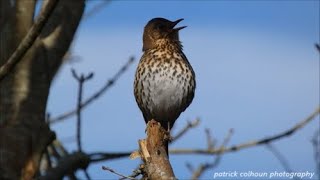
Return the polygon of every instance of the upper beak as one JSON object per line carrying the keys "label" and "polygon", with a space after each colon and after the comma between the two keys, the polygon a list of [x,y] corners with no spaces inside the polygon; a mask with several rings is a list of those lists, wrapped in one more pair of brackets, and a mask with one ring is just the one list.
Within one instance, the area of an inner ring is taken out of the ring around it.
{"label": "upper beak", "polygon": [[188,27],[186,26],[185,26],[174,28],[177,24],[183,20],[185,19],[182,18],[180,19],[179,19],[173,22],[172,27],[173,30],[178,31],[182,29]]}

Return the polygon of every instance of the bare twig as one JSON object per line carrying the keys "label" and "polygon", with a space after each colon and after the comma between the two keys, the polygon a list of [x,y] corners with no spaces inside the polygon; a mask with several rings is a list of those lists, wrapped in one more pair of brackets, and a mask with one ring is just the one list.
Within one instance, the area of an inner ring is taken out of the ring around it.
{"label": "bare twig", "polygon": [[103,168],[101,169],[106,170],[123,178],[127,179],[136,180],[135,178],[123,175],[124,174],[119,173],[112,169],[108,167],[104,166],[101,167]]}
{"label": "bare twig", "polygon": [[212,137],[210,129],[206,128],[205,131],[207,139],[207,143],[208,149],[214,149],[214,143],[215,145],[214,140]]}
{"label": "bare twig", "polygon": [[320,45],[316,43],[315,46],[319,53],[320,53]]}
{"label": "bare twig", "polygon": [[66,175],[70,174],[70,172],[75,172],[79,169],[86,169],[90,162],[90,161],[89,157],[85,154],[81,152],[74,152],[76,153],[69,154],[59,159],[58,165],[55,167],[49,170],[45,176],[39,178],[40,180],[45,179],[61,179]]}
{"label": "bare twig", "polygon": [[47,162],[47,167],[48,169],[52,168],[52,164],[51,159],[49,153],[47,148],[44,155]]}
{"label": "bare twig", "polygon": [[267,145],[266,143],[266,148],[275,156],[283,167],[286,172],[293,172],[288,162],[284,156],[284,155],[280,153],[281,152],[277,150],[272,144],[268,143]]}
{"label": "bare twig", "polygon": [[[92,95],[81,104],[81,109],[85,107],[97,99],[112,86],[134,61],[134,57],[130,57],[128,61],[121,68],[112,78],[108,80],[104,86]],[[78,109],[74,109],[74,110],[69,111],[62,114],[56,117],[51,119],[50,123],[55,123],[63,120],[72,116],[76,114],[77,110]]]}
{"label": "bare twig", "polygon": [[55,148],[58,148],[61,155],[64,156],[68,154],[67,150],[65,149],[59,140],[54,140],[53,143],[52,143]]}
{"label": "bare twig", "polygon": [[314,151],[314,157],[316,165],[316,172],[319,178],[320,176],[320,130],[318,129],[315,133],[312,139],[312,143]]}
{"label": "bare twig", "polygon": [[194,168],[192,164],[189,162],[187,162],[186,165],[187,169],[191,172],[194,172]]}
{"label": "bare twig", "polygon": [[228,133],[225,137],[219,149],[222,149],[220,150],[224,149],[224,148],[229,142],[234,132],[234,130],[233,129],[229,129]]}
{"label": "bare twig", "polygon": [[[87,171],[86,170],[86,166],[84,166],[85,164],[89,165],[91,163],[113,159],[121,158],[124,157],[128,157],[130,154],[130,152],[118,153],[97,152],[93,153],[87,154],[80,152],[69,154],[58,140],[55,140],[50,146],[50,148],[51,153],[53,149],[55,158],[56,157],[58,157],[57,160],[59,163],[55,168],[54,166],[54,170],[49,170],[50,174],[45,176],[46,177],[55,177],[57,176],[53,176],[52,172],[57,172],[58,169],[59,171],[59,175],[58,177],[61,177],[61,173],[67,173],[60,168],[65,167],[66,167],[65,163],[68,163],[64,160],[61,159],[68,159],[72,156],[74,156],[70,159],[73,161],[68,164],[72,163],[73,168],[72,171],[68,172],[70,174],[67,176],[75,176],[72,173],[79,169],[83,170],[87,179],[91,179]],[[61,167],[56,167],[58,166],[63,166]],[[77,178],[72,178],[75,179]]]}
{"label": "bare twig", "polygon": [[51,115],[49,112],[47,114],[46,112],[45,121],[46,123],[50,123],[49,122]]}
{"label": "bare twig", "polygon": [[62,157],[61,156],[57,149],[55,148],[57,147],[53,145],[55,144],[50,144],[48,147],[48,151],[49,155],[53,157],[57,160],[58,160]]}
{"label": "bare twig", "polygon": [[[116,159],[124,157],[128,157],[131,153],[132,152],[115,153],[99,152],[94,152],[96,153],[85,154],[89,161],[89,163],[94,163],[107,160]],[[51,153],[50,154],[56,157],[57,161],[58,161],[66,156],[70,156],[69,154],[60,142],[59,140],[55,140],[50,146],[51,148],[49,149]],[[81,169],[83,170],[87,178],[87,179],[91,179],[89,175],[86,171],[86,169],[82,168]],[[82,156],[78,156],[82,158],[84,157]],[[69,174],[69,176],[72,176],[72,174]],[[87,173],[87,176],[86,174]]]}
{"label": "bare twig", "polygon": [[87,179],[90,180],[92,179],[89,174],[87,170],[84,170],[84,173]]}
{"label": "bare twig", "polygon": [[[139,167],[132,171],[134,172],[130,175],[129,176],[129,177],[134,178],[139,177],[137,176],[142,175],[143,172],[142,171],[144,167],[144,164],[141,164],[138,166]],[[123,180],[127,178],[121,178],[118,180]]]}
{"label": "bare twig", "polygon": [[0,67],[0,81],[9,73],[22,58],[28,50],[33,44],[41,32],[51,13],[52,13],[58,2],[58,0],[50,0],[46,5],[41,11],[36,21],[32,26],[27,34],[14,52],[6,62],[5,64]]}
{"label": "bare twig", "polygon": [[120,158],[129,156],[131,153],[132,152],[116,153],[108,153],[102,152],[98,152],[96,153],[90,153],[89,155],[91,163],[92,162],[96,162],[103,161],[107,160]]}
{"label": "bare twig", "polygon": [[[221,158],[223,154],[224,153],[219,153],[215,158],[213,162],[211,163],[205,163],[200,165],[196,171],[194,171],[194,172],[191,179],[195,180],[200,178],[201,175],[210,168],[213,168],[217,166],[220,162]],[[230,140],[232,135],[233,135],[233,129],[230,129],[228,133],[225,137],[220,147],[219,148],[221,152]],[[207,138],[211,139],[211,136],[207,136]],[[209,149],[211,149],[209,145],[208,148]]]}
{"label": "bare twig", "polygon": [[111,3],[111,0],[103,0],[105,1],[100,1],[99,4],[97,4],[94,6],[85,14],[83,19],[85,20],[91,17],[95,14],[103,9],[103,8]]}
{"label": "bare twig", "polygon": [[[74,162],[67,163],[71,166],[70,168],[80,169],[83,170],[85,175],[88,180],[92,179],[86,169],[87,165],[92,162],[91,159],[90,155],[84,153],[80,151],[72,154],[69,154],[60,142],[59,140],[54,140],[52,144],[50,145],[48,149],[50,154],[57,159],[58,163],[56,166],[48,170],[48,173],[43,177],[59,177],[63,175],[67,171],[63,171],[63,168],[68,168],[63,164],[64,162],[65,164],[67,160],[72,160]],[[77,179],[73,172],[75,171],[71,171],[66,174],[67,175],[68,175],[70,179]],[[52,174],[57,173],[56,176]],[[68,159],[66,160],[63,159]]]}
{"label": "bare twig", "polygon": [[[72,74],[74,78],[78,81],[79,87],[77,105],[77,139],[78,151],[81,152],[82,152],[81,135],[81,109],[83,90],[83,86],[84,82],[91,79],[93,77],[93,73],[91,73],[85,76],[86,75],[82,74],[79,76],[73,68],[72,70]],[[90,180],[91,180],[91,178],[89,174],[86,169],[84,169],[84,173],[87,179]]]}
{"label": "bare twig", "polygon": [[50,169],[52,168],[52,163],[49,153],[48,154],[48,149],[46,149],[42,156],[40,163],[39,170],[39,171],[36,176],[37,177],[44,174]]}
{"label": "bare twig", "polygon": [[86,76],[82,74],[79,76],[73,68],[72,70],[72,74],[74,78],[78,81],[79,87],[78,96],[76,112],[77,118],[77,139],[78,151],[82,152],[81,139],[81,110],[83,86],[84,82],[92,78],[93,77],[93,73],[90,73],[90,74]]}
{"label": "bare twig", "polygon": [[186,126],[179,131],[173,138],[172,136],[172,139],[170,143],[172,143],[181,137],[189,130],[199,125],[200,124],[200,120],[198,119],[195,120],[190,122],[191,121],[188,121]]}
{"label": "bare twig", "polygon": [[285,137],[289,137],[310,122],[320,113],[320,107],[317,108],[317,109],[306,118],[295,125],[289,129],[272,136],[260,139],[261,140],[255,140],[225,148],[223,150],[217,149],[207,150],[209,149],[172,149],[171,148],[170,153],[175,154],[213,154],[229,152],[238,151],[238,150],[251,147],[269,143],[274,141],[279,140]]}
{"label": "bare twig", "polygon": [[[56,161],[55,162],[56,164],[54,168],[48,169],[48,171],[46,173],[45,178],[53,170],[51,169],[56,169],[56,166],[60,165],[58,164],[62,158],[68,155],[68,153],[62,145],[58,140],[54,140],[48,147],[48,151],[50,156],[54,157]],[[73,172],[69,172],[68,175],[68,176],[70,180],[74,180],[77,179],[77,178]]]}

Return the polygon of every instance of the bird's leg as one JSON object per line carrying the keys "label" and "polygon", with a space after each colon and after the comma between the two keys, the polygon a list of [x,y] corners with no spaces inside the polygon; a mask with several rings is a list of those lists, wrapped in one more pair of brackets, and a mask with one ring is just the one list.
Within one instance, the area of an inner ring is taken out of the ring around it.
{"label": "bird's leg", "polygon": [[170,131],[171,131],[171,125],[169,121],[167,123],[167,128],[168,126],[167,131],[168,142],[171,142],[172,138]]}
{"label": "bird's leg", "polygon": [[172,138],[170,133],[171,127],[169,120],[167,123],[167,129],[166,134],[164,139],[166,148],[166,152],[169,159],[169,143],[171,142]]}

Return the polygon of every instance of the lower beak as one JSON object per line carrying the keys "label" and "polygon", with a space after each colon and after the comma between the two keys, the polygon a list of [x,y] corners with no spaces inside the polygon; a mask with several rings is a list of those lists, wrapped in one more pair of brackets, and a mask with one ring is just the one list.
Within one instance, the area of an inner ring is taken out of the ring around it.
{"label": "lower beak", "polygon": [[181,26],[183,27],[174,28],[175,31],[178,31],[187,27],[188,26]]}
{"label": "lower beak", "polygon": [[182,18],[180,19],[179,19],[173,22],[172,26],[173,30],[178,31],[187,27],[188,26],[185,26],[174,28],[177,24],[183,20],[185,19]]}

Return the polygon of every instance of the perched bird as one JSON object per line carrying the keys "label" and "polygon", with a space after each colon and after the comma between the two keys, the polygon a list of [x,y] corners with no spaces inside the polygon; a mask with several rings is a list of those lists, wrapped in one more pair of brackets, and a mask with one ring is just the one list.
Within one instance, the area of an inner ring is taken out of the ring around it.
{"label": "perched bird", "polygon": [[196,83],[195,78],[195,74],[187,58],[183,52],[181,43],[179,40],[179,31],[187,26],[184,26],[175,28],[176,25],[184,19],[179,19],[173,22],[163,18],[154,18],[148,22],[144,29],[143,38],[143,53],[136,71],[134,85],[134,94],[138,105],[142,113],[146,123],[153,119],[161,123],[161,126],[170,131],[179,115],[190,105],[194,97]]}

